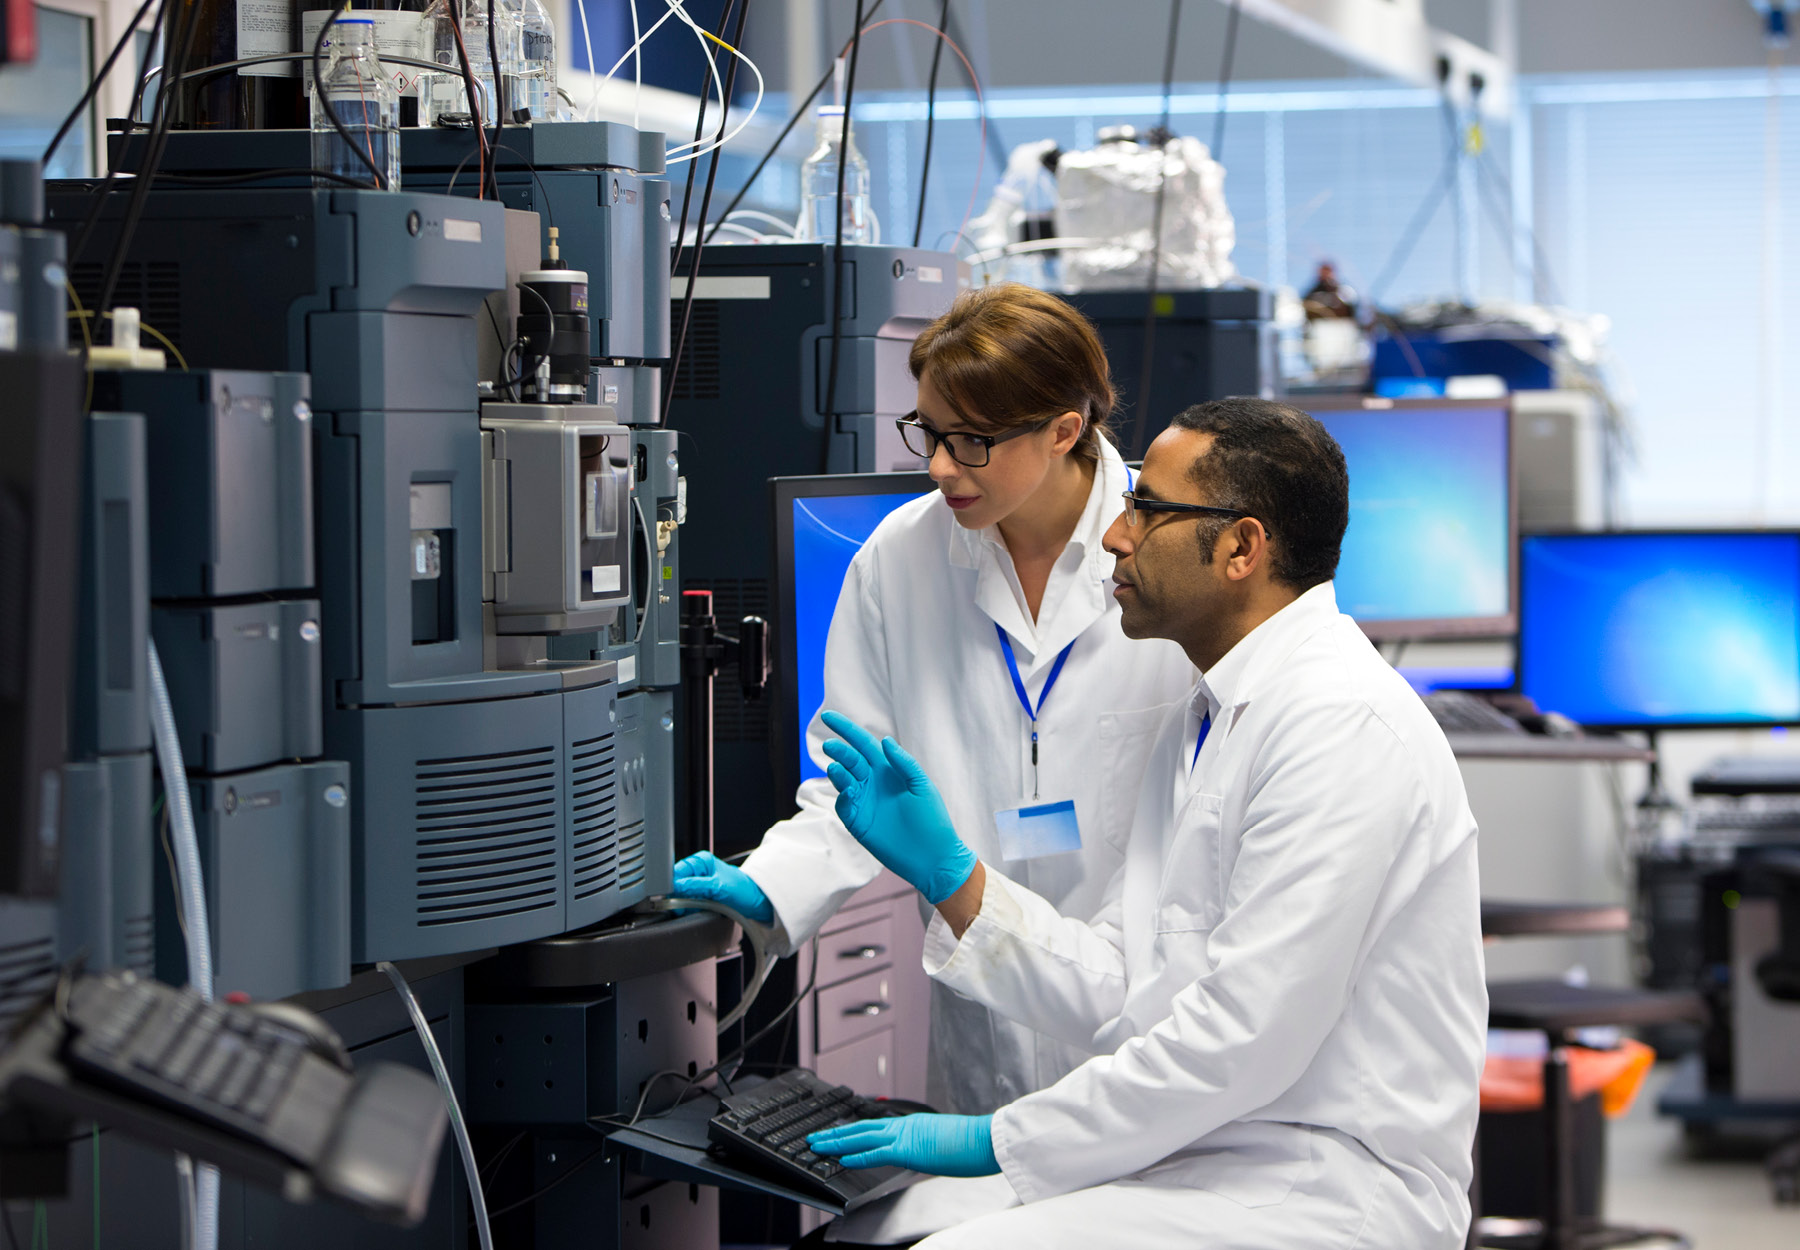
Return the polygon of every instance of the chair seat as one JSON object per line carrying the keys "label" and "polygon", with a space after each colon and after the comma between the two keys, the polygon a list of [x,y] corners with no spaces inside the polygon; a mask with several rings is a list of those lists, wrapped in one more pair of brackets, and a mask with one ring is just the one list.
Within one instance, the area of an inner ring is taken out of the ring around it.
{"label": "chair seat", "polygon": [[1573,986],[1558,980],[1521,980],[1489,982],[1489,1025],[1494,1028],[1539,1030],[1555,1034],[1578,1028],[1612,1026],[1632,1026],[1704,1020],[1707,1010],[1703,999],[1696,993],[1685,991],[1661,991],[1622,987]]}

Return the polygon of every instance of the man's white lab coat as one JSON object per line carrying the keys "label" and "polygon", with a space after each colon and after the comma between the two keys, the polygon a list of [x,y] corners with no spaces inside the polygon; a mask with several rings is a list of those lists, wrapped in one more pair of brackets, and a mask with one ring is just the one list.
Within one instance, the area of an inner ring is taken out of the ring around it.
{"label": "man's white lab coat", "polygon": [[[1254,631],[1201,678],[1190,706],[1171,715],[1152,753],[1124,865],[1092,923],[1063,917],[1045,900],[996,874],[988,876],[981,914],[958,942],[939,917],[927,931],[926,966],[943,985],[1101,1056],[994,1115],[993,1143],[1007,1183],[930,1181],[916,1189],[978,1186],[1002,1208],[924,1243],[932,1249],[969,1246],[1396,1247],[1423,1250],[1461,1245],[1469,1217],[1467,1198],[1486,1022],[1474,826],[1453,754],[1424,705],[1343,615],[1328,584],[1314,588]],[[1213,725],[1195,763],[1195,746],[1204,714]]]}

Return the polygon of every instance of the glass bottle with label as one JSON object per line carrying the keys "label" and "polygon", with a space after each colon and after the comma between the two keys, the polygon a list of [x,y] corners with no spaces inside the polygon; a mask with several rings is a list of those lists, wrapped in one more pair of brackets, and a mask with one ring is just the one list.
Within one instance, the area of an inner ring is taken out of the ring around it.
{"label": "glass bottle with label", "polygon": [[513,107],[528,109],[531,121],[554,121],[562,116],[562,102],[557,93],[556,31],[554,23],[542,0],[504,0],[519,13],[520,33],[520,58],[517,83],[513,91]]}
{"label": "glass bottle with label", "polygon": [[[374,22],[366,17],[339,17],[328,32],[323,57],[326,66],[312,96],[312,168],[366,185],[374,183],[373,171],[379,171],[384,190],[400,189],[399,114],[397,93],[376,56]],[[343,185],[337,181],[319,179],[318,186]]]}
{"label": "glass bottle with label", "polygon": [[[184,79],[174,94],[174,124],[186,129],[263,129],[296,128],[304,124],[305,112],[297,66],[291,61],[277,61],[201,77]],[[197,0],[197,24],[186,68],[191,71],[261,55],[290,53],[294,46],[295,12],[290,0]],[[184,4],[168,4],[162,42],[164,49],[171,47],[192,10]],[[143,112],[147,117],[161,76],[151,82]]]}

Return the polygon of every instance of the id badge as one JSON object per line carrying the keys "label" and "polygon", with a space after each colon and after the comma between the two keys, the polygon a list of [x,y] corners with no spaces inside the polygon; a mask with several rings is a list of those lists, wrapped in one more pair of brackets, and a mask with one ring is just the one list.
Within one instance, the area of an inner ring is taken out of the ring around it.
{"label": "id badge", "polygon": [[1000,811],[994,815],[1003,860],[1020,861],[1079,851],[1082,844],[1076,809],[1072,799]]}

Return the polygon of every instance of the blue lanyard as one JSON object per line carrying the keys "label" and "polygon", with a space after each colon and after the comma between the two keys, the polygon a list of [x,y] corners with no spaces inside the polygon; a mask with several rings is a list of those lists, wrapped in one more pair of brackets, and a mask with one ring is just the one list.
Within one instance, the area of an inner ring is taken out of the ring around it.
{"label": "blue lanyard", "polygon": [[996,629],[1017,697],[1032,725],[1031,738],[1031,760],[1034,771],[1033,798],[1038,797],[1037,771],[1038,757],[1038,736],[1036,722],[1075,645],[1074,641],[1067,645],[1058,656],[1047,678],[1040,694],[1037,707],[1033,708],[1020,673],[1012,645],[1003,627],[996,623]]}
{"label": "blue lanyard", "polygon": [[1210,732],[1211,725],[1210,712],[1203,719],[1199,731],[1193,758],[1190,764],[1190,771],[1196,766],[1199,754]]}

